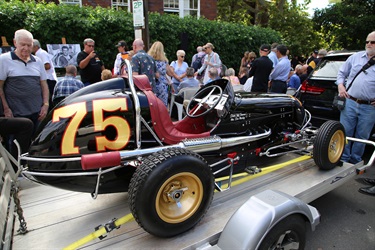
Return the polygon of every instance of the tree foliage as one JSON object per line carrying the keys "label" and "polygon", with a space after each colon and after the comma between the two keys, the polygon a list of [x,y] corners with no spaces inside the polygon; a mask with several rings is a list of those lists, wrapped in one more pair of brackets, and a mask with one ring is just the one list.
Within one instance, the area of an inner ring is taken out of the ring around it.
{"label": "tree foliage", "polygon": [[329,46],[329,49],[336,50],[342,49],[355,50],[363,50],[365,45],[364,42],[368,34],[369,33],[375,30],[374,20],[375,20],[375,0],[343,0],[324,9],[315,11],[313,20],[314,24],[314,28],[324,35],[324,39]]}
{"label": "tree foliage", "polygon": [[277,31],[282,35],[282,42],[286,44],[293,55],[307,55],[315,48],[320,48],[324,46],[322,43],[318,32],[314,31],[312,21],[308,16],[306,9],[311,0],[305,0],[301,5],[295,0],[290,1],[284,0],[273,0],[269,1],[261,0],[220,0],[218,3],[218,19],[227,21],[241,23],[248,25],[253,25],[267,27]]}
{"label": "tree foliage", "polygon": [[[130,46],[134,39],[134,32],[132,14],[126,11],[107,8],[82,6],[49,4],[15,0],[5,1],[0,1],[0,35],[7,37],[9,44],[16,30],[22,28],[28,29],[41,42],[43,48],[47,44],[60,44],[62,36],[66,38],[67,43],[76,44],[81,44],[85,38],[90,37],[96,41],[96,49],[103,60],[106,67],[111,69],[115,57],[118,52],[114,45],[120,40],[125,40]],[[199,45],[203,45],[209,42],[213,43],[224,64],[238,70],[244,50],[257,50],[262,43],[270,43],[281,40],[280,34],[274,30],[253,26],[248,26],[220,21],[215,22],[202,18],[186,17],[182,19],[175,15],[161,15],[157,13],[149,13],[150,42],[161,41],[164,45],[166,54],[170,61],[175,60],[177,49],[185,49],[188,63]]]}
{"label": "tree foliage", "polygon": [[316,48],[321,48],[325,46],[319,42],[319,34],[313,30],[313,25],[312,21],[308,16],[308,14],[305,10],[305,4],[301,5],[296,3],[296,1],[289,2],[285,0],[282,6],[280,2],[275,1],[275,4],[270,6],[270,10],[269,27],[280,32],[283,37],[283,41],[288,47],[292,55],[308,55],[312,50]]}

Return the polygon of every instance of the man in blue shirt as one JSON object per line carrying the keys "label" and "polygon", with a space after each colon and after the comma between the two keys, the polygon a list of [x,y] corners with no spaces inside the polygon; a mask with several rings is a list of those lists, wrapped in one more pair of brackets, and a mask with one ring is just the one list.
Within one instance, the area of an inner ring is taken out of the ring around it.
{"label": "man in blue shirt", "polygon": [[187,79],[181,82],[178,88],[178,92],[179,91],[183,88],[190,87],[199,87],[200,84],[198,80],[194,78],[194,68],[190,67],[188,67],[186,71],[186,75]]}
{"label": "man in blue shirt", "polygon": [[301,82],[299,76],[301,74],[302,70],[302,66],[303,65],[299,64],[297,65],[296,66],[295,71],[294,71],[292,76],[291,76],[287,85],[288,89],[290,88],[296,90],[300,87]]}
{"label": "man in blue shirt", "polygon": [[205,85],[215,80],[220,79],[219,74],[217,68],[212,67],[212,69],[211,67],[208,71],[208,75],[209,77],[207,81],[207,82],[204,83],[204,85]]}
{"label": "man in blue shirt", "polygon": [[287,47],[284,45],[278,45],[276,49],[276,54],[279,60],[279,61],[270,75],[271,84],[270,88],[270,92],[277,93],[286,93],[287,89],[287,83],[288,77],[290,72],[291,64],[287,56]]}
{"label": "man in blue shirt", "polygon": [[278,43],[272,43],[271,47],[271,51],[268,55],[269,59],[271,60],[273,64],[273,68],[275,68],[275,66],[276,66],[278,62],[278,58],[276,53],[277,49]]}
{"label": "man in blue shirt", "polygon": [[[359,73],[355,80],[354,78],[362,68],[375,54],[375,31],[369,34],[366,40],[366,51],[358,52],[349,57],[339,70],[337,77],[337,82],[339,95],[347,98],[345,108],[341,111],[340,120],[344,127],[347,136],[354,137],[361,139],[368,139],[375,122],[375,66],[372,66],[364,72]],[[353,143],[349,142],[346,146],[341,160],[347,162],[356,163],[360,162],[365,148],[365,144],[354,142]],[[353,82],[348,92],[346,89],[353,80]]]}
{"label": "man in blue shirt", "polygon": [[53,91],[52,102],[53,100],[53,106],[54,106],[71,94],[80,89],[84,87],[84,84],[79,80],[75,78],[77,74],[77,68],[73,65],[68,65],[66,68],[66,74],[64,78],[57,83]]}

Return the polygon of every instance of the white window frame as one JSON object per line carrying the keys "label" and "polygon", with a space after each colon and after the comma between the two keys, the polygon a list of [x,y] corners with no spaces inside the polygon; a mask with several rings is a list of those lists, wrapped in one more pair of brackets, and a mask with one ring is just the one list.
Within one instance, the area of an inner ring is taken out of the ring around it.
{"label": "white window frame", "polygon": [[[197,18],[200,18],[200,0],[163,0],[163,2],[164,12],[169,13],[179,13],[179,17],[182,18],[185,16],[191,15],[191,11],[196,11],[197,15]],[[195,1],[197,5],[198,6],[194,6]],[[191,7],[189,5],[194,5]]]}
{"label": "white window frame", "polygon": [[82,0],[59,0],[59,3],[62,4],[78,5],[81,7],[82,7]]}
{"label": "white window frame", "polygon": [[111,0],[111,6],[116,9],[118,9],[120,7],[125,7],[127,8],[128,12],[131,12],[131,0]]}

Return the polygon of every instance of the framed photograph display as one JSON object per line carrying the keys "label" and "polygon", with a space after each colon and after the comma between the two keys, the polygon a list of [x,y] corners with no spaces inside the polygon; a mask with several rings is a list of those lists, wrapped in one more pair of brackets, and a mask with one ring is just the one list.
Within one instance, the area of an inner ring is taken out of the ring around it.
{"label": "framed photograph display", "polygon": [[0,48],[0,54],[2,54],[10,51],[14,51],[15,49],[15,47],[11,46],[3,46],[1,47]]}
{"label": "framed photograph display", "polygon": [[65,68],[67,65],[72,64],[76,66],[77,66],[77,56],[80,51],[81,51],[80,44],[47,44],[47,50],[50,55],[52,59],[52,62],[55,68]]}

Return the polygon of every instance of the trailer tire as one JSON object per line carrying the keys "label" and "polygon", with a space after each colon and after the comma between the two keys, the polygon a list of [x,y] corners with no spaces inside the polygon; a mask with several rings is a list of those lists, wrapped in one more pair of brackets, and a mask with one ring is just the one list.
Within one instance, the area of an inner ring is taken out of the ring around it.
{"label": "trailer tire", "polygon": [[345,130],[343,126],[340,122],[334,121],[327,121],[320,127],[314,142],[313,152],[313,156],[315,163],[320,169],[325,170],[329,170],[334,168],[340,160],[345,146]]}
{"label": "trailer tire", "polygon": [[306,240],[306,223],[302,216],[297,214],[288,216],[279,222],[270,230],[262,241],[258,249],[258,250],[281,249],[295,249],[302,250],[305,248]]}
{"label": "trailer tire", "polygon": [[172,237],[188,230],[197,224],[206,213],[212,201],[214,192],[214,178],[211,169],[204,159],[199,155],[186,149],[176,148],[170,148],[153,154],[146,157],[143,162],[137,169],[131,180],[129,188],[129,196],[130,208],[133,215],[138,224],[146,231],[158,237]]}

